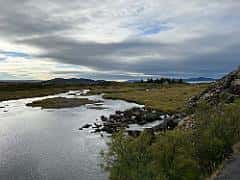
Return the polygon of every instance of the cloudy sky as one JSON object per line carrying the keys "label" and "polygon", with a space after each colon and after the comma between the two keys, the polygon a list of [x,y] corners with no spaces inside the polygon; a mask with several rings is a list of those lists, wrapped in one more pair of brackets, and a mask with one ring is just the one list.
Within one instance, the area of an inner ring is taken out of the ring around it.
{"label": "cloudy sky", "polygon": [[240,62],[240,0],[194,0],[190,1],[182,0],[73,0],[0,0],[0,79],[47,79],[57,77],[71,78],[69,77],[101,79],[113,79],[118,80],[165,76],[176,77],[189,77],[198,76],[219,77],[235,68]]}

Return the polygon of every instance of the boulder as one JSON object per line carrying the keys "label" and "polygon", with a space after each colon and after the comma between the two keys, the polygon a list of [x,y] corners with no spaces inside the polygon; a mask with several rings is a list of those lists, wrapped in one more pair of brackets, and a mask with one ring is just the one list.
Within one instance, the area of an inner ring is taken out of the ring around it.
{"label": "boulder", "polygon": [[109,119],[107,117],[103,116],[101,116],[101,120],[103,121],[107,121]]}

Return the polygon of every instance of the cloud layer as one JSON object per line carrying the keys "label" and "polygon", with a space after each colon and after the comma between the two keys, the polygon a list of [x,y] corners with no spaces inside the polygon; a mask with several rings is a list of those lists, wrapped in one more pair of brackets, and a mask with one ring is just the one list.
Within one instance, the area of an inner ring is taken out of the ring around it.
{"label": "cloud layer", "polygon": [[[225,1],[221,0],[196,0],[192,1],[174,0],[167,2],[163,0],[123,0],[119,1],[105,0],[100,1],[96,0],[74,0],[70,1],[60,0],[44,0],[40,1],[28,0],[0,0],[0,78],[13,77],[18,79],[27,78],[43,79],[55,77],[88,77],[98,79],[123,79],[142,78],[150,76],[195,76],[202,75],[215,77],[234,69],[240,62],[239,58],[240,38],[240,1],[236,0]],[[14,71],[12,66],[17,66]]]}

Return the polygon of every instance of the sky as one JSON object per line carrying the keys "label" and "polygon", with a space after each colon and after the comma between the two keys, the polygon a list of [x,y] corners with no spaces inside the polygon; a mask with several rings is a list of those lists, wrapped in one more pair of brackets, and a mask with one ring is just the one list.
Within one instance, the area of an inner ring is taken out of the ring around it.
{"label": "sky", "polygon": [[240,63],[240,0],[164,0],[68,0],[0,0],[0,80],[25,80],[30,79],[42,80],[60,77],[67,78],[84,78],[114,80],[141,79],[152,77],[176,77],[180,78],[204,76],[218,78],[235,69]]}

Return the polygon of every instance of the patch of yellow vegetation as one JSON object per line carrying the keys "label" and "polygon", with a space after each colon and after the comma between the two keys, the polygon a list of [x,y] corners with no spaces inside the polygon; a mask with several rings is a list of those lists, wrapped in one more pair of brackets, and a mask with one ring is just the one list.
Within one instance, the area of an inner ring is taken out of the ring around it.
{"label": "patch of yellow vegetation", "polygon": [[145,86],[147,87],[142,86],[135,88],[118,87],[118,88],[113,90],[109,89],[107,89],[103,90],[105,94],[104,98],[117,99],[121,99],[142,104],[143,104],[147,107],[167,112],[180,112],[185,110],[185,106],[188,100],[193,96],[198,94],[202,91],[208,86],[206,85],[197,85],[177,84],[179,85],[174,84],[176,85],[158,86],[151,86],[153,87]]}

